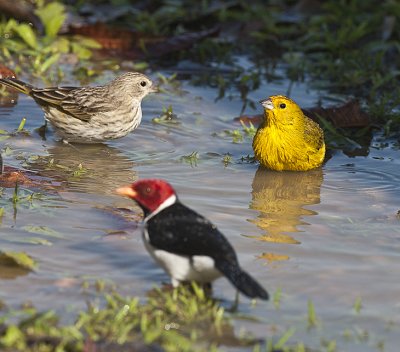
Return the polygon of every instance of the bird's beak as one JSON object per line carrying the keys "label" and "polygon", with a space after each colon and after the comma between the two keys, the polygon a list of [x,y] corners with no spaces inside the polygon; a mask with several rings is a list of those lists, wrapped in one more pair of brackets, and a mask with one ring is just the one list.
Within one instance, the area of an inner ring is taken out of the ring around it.
{"label": "bird's beak", "polygon": [[271,99],[267,98],[269,99],[261,100],[260,103],[265,109],[273,110],[274,108],[273,104],[271,100]]}
{"label": "bird's beak", "polygon": [[128,197],[133,199],[137,196],[137,192],[134,191],[131,187],[132,186],[123,186],[125,187],[121,187],[115,190],[117,194]]}
{"label": "bird's beak", "polygon": [[159,87],[155,85],[154,85],[150,88],[150,92],[153,93],[158,93],[159,91]]}

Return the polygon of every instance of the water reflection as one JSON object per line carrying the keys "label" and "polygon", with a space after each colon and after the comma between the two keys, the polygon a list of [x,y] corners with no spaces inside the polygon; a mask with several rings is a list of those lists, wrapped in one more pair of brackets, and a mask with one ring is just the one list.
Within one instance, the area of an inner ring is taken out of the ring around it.
{"label": "water reflection", "polygon": [[104,144],[72,145],[66,145],[60,143],[48,149],[48,156],[31,157],[28,161],[29,169],[33,170],[38,172],[40,176],[49,177],[66,183],[67,188],[74,191],[99,194],[103,195],[108,194],[114,194],[116,186],[132,182],[137,179],[137,173],[133,169],[134,163],[118,149]]}
{"label": "water reflection", "polygon": [[254,223],[266,233],[256,238],[262,241],[299,244],[300,242],[289,234],[299,232],[297,225],[308,224],[301,220],[302,216],[309,216],[318,214],[314,211],[303,208],[307,205],[320,204],[320,190],[323,180],[323,176],[322,169],[320,168],[305,172],[278,172],[259,167],[254,177],[252,185],[252,200],[249,207],[260,212],[256,219],[249,220]]}

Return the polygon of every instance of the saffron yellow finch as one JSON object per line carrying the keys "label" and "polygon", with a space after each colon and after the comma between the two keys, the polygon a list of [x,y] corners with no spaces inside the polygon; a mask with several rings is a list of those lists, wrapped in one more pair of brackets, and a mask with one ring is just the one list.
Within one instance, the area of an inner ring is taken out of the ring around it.
{"label": "saffron yellow finch", "polygon": [[260,125],[253,139],[253,149],[255,154],[255,158],[259,161],[261,165],[270,169],[280,171],[284,170],[299,171],[305,171],[319,167],[323,162],[325,155],[325,147],[323,131],[316,122],[305,116],[299,106],[293,100],[281,95],[273,96],[260,102],[264,108],[264,120]]}

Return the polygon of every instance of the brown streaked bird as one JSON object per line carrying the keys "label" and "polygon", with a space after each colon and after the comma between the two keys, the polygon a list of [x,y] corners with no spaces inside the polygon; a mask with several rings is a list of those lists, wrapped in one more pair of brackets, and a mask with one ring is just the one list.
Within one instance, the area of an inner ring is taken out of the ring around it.
{"label": "brown streaked bird", "polygon": [[54,127],[56,135],[65,142],[80,143],[97,143],[123,137],[140,125],[142,116],[141,101],[147,94],[158,91],[152,82],[146,75],[135,72],[128,72],[121,75],[106,85],[94,87],[59,87],[37,88],[14,78],[6,78],[0,79],[0,84],[6,85],[32,97],[41,107],[45,113],[45,118]]}

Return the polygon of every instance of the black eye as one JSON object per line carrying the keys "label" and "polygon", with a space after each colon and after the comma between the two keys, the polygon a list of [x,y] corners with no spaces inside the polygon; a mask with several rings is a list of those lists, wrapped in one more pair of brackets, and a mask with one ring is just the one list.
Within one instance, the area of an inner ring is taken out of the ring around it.
{"label": "black eye", "polygon": [[144,87],[147,85],[147,82],[145,81],[141,81],[140,84],[143,88]]}
{"label": "black eye", "polygon": [[286,106],[286,104],[284,103],[282,103],[278,106],[282,109],[284,109]]}

